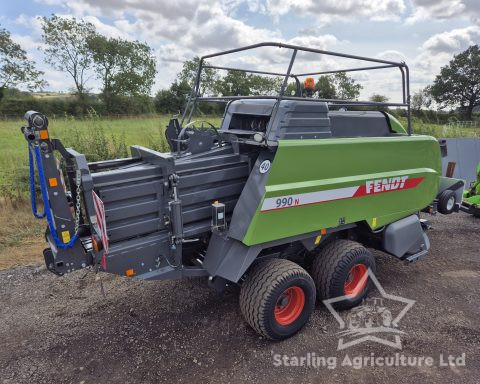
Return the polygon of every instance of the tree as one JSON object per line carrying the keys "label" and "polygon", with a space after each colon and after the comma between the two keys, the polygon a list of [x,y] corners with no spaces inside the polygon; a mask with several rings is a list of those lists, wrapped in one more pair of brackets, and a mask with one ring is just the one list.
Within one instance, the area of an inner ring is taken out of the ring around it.
{"label": "tree", "polygon": [[337,95],[337,91],[335,85],[331,76],[328,76],[324,75],[319,77],[316,86],[316,90],[318,93],[318,97],[324,99],[335,99],[337,98],[336,93]]}
{"label": "tree", "polygon": [[434,82],[430,88],[430,92],[434,100],[439,104],[441,108],[449,107],[459,107],[464,113],[466,119],[471,121],[473,109],[480,104],[480,50],[478,45],[473,45],[463,52],[457,55],[445,66],[441,68],[440,74],[436,76]]}
{"label": "tree", "polygon": [[296,96],[301,97],[304,93],[304,86],[303,82],[300,82],[300,93],[298,96],[297,91],[297,83],[295,82],[291,82],[287,84],[287,87],[285,91],[285,95],[290,97],[291,96]]}
{"label": "tree", "polygon": [[273,95],[278,94],[283,80],[279,77],[266,77],[250,74],[240,71],[228,71],[225,77],[216,81],[216,85],[215,87],[216,93],[226,96],[247,96],[266,95],[270,94]]}
{"label": "tree", "polygon": [[379,103],[384,103],[388,102],[389,98],[386,96],[379,94],[374,94],[368,99],[372,102]]}
{"label": "tree", "polygon": [[333,77],[333,82],[335,86],[336,92],[336,98],[343,100],[357,100],[360,95],[360,92],[363,87],[359,84],[356,83],[354,79],[349,76],[344,72],[339,72],[341,73],[336,73]]}
{"label": "tree", "polygon": [[12,41],[10,33],[4,29],[0,29],[0,103],[4,95],[6,89],[10,87],[14,87],[18,85],[24,85],[30,90],[42,88],[47,83],[40,78],[44,73],[35,69],[35,63],[27,58],[26,51],[22,49],[20,45]]}
{"label": "tree", "polygon": [[53,67],[54,69],[68,73],[73,79],[77,95],[83,105],[87,91],[86,84],[88,80],[88,70],[92,63],[92,58],[88,43],[95,33],[95,29],[93,25],[82,20],[78,20],[74,18],[65,18],[54,15],[50,18],[44,17],[41,19],[43,32],[42,36],[43,40],[47,47],[44,51],[45,55],[45,61]]}
{"label": "tree", "polygon": [[411,106],[412,110],[416,111],[420,111],[424,106],[427,110],[431,106],[432,102],[432,97],[431,99],[430,91],[428,87],[425,88],[420,90],[414,93],[411,99]]}
{"label": "tree", "polygon": [[156,111],[160,113],[174,113],[178,114],[182,109],[185,105],[187,99],[191,90],[190,85],[185,81],[180,82],[174,81],[168,90],[161,90],[157,92],[154,102]]}
{"label": "tree", "polygon": [[89,46],[94,64],[94,69],[98,77],[102,82],[102,96],[108,111],[112,108],[116,96],[130,96],[147,95],[150,93],[156,72],[156,62],[151,49],[146,43],[142,43],[138,41],[129,41],[118,38],[108,38],[97,33],[89,42]]}
{"label": "tree", "polygon": [[[388,102],[389,98],[387,96],[379,94],[374,94],[370,96],[369,101],[376,103],[384,103]],[[377,106],[376,109],[380,111],[383,111],[387,108],[384,106]]]}
{"label": "tree", "polygon": [[[177,74],[177,79],[176,81],[178,84],[185,83],[189,85],[191,89],[194,87],[199,65],[200,59],[199,57],[195,57],[191,60],[186,60],[183,64],[182,70]],[[219,78],[216,70],[211,68],[202,68],[199,92],[200,96],[204,96],[206,94],[211,94],[214,92],[216,84]],[[204,62],[203,65],[208,65],[208,62]]]}

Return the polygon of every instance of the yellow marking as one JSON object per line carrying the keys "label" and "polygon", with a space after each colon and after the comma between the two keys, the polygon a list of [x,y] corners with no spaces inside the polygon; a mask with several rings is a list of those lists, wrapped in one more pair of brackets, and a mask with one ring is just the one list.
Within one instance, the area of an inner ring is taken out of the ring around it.
{"label": "yellow marking", "polygon": [[316,237],[315,240],[315,245],[318,245],[320,243],[322,236],[320,235]]}
{"label": "yellow marking", "polygon": [[375,217],[373,218],[372,219],[372,226],[374,229],[377,225],[377,218]]}
{"label": "yellow marking", "polygon": [[71,238],[70,237],[70,233],[67,229],[66,231],[62,231],[62,239],[64,243],[68,243],[69,242]]}

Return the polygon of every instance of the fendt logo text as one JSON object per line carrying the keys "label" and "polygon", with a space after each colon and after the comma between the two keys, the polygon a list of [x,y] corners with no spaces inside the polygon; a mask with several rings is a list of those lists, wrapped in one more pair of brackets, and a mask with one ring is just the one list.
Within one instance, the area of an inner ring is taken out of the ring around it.
{"label": "fendt logo text", "polygon": [[388,191],[400,189],[404,189],[409,176],[401,176],[399,177],[395,177],[366,181],[366,193],[368,194],[375,193],[379,193]]}

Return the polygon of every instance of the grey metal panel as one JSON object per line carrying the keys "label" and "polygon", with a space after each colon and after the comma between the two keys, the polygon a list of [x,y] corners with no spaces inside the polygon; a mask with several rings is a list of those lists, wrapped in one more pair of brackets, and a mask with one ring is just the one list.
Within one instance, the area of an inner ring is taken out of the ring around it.
{"label": "grey metal panel", "polygon": [[152,178],[162,176],[161,170],[158,166],[146,164],[142,164],[137,166],[125,168],[115,169],[117,170],[104,171],[92,174],[93,181],[96,188],[98,188],[118,183],[127,182],[125,181],[131,182],[140,180],[148,178]]}
{"label": "grey metal panel", "polygon": [[110,241],[115,241],[121,239],[131,238],[140,235],[154,232],[159,230],[163,226],[161,222],[158,217],[154,217],[148,216],[148,218],[138,218],[138,221],[128,221],[128,223],[124,223],[113,225],[109,227],[107,226],[107,233]]}
{"label": "grey metal panel", "polygon": [[155,200],[158,202],[157,195],[155,194],[149,194],[147,195],[138,196],[131,198],[126,198],[121,200],[117,200],[112,202],[108,202],[104,204],[106,210],[114,209],[119,208],[127,208],[132,205],[143,203]]}
{"label": "grey metal panel", "polygon": [[224,185],[218,186],[212,189],[205,189],[200,193],[196,191],[186,194],[180,193],[180,198],[184,206],[201,202],[208,201],[212,201],[218,199],[222,197],[226,197],[240,194],[244,187],[245,183],[243,182],[236,183],[229,185]]}
{"label": "grey metal panel", "polygon": [[386,251],[399,258],[403,258],[408,253],[413,254],[423,250],[427,251],[430,245],[428,241],[426,242],[424,238],[424,233],[419,219],[417,215],[412,215],[388,225],[383,234],[383,246]]}
{"label": "grey metal panel", "polygon": [[385,114],[377,111],[348,111],[342,112],[337,111],[329,113],[331,124],[332,137],[374,137],[389,136],[391,133],[389,123]]}
{"label": "grey metal panel", "polygon": [[266,150],[263,150],[259,155],[235,208],[231,219],[229,231],[229,236],[240,241],[243,239],[260,202],[265,192],[265,188],[268,178],[269,172],[264,173],[260,173],[259,168],[261,163],[265,160],[273,161],[274,153]]}
{"label": "grey metal panel", "polygon": [[96,172],[97,170],[104,169],[113,168],[123,166],[125,166],[137,163],[142,160],[138,158],[119,158],[121,159],[108,160],[93,162],[88,163],[88,166],[91,171]]}
{"label": "grey metal panel", "polygon": [[202,233],[209,232],[211,228],[211,220],[209,219],[210,220],[206,220],[198,222],[197,222],[187,225],[184,226],[184,238],[195,236]]}
{"label": "grey metal panel", "polygon": [[214,148],[213,148],[206,152],[188,155],[189,160],[196,159],[209,158],[213,156],[218,156],[223,155],[234,154],[234,152],[232,146],[225,143],[218,147]]}
{"label": "grey metal panel", "polygon": [[118,186],[113,186],[109,188],[104,188],[99,191],[99,196],[105,204],[107,203],[145,195],[150,194],[162,193],[163,191],[162,179],[157,179],[151,181],[145,182],[141,182],[130,185]]}
{"label": "grey metal panel", "polygon": [[202,173],[198,174],[193,174],[189,175],[181,176],[179,183],[179,187],[182,188],[190,187],[199,185],[201,183],[211,183],[225,181],[233,179],[242,178],[248,178],[249,170],[247,164],[240,164],[240,165]]}
{"label": "grey metal panel", "polygon": [[107,222],[110,223],[114,221],[134,217],[141,215],[149,214],[154,213],[158,213],[159,202],[156,199],[151,201],[141,202],[137,204],[132,204],[125,207],[121,207],[109,209],[105,209],[105,217]]}
{"label": "grey metal panel", "polygon": [[[191,208],[192,207],[183,207],[183,220],[185,224],[188,223],[200,220],[211,219],[212,215],[212,208],[210,202],[209,204]],[[231,200],[221,200],[225,205],[226,214],[232,212],[237,202],[238,198]]]}
{"label": "grey metal panel", "polygon": [[209,244],[203,266],[211,276],[218,276],[234,282],[238,281],[258,255],[263,246],[247,246],[235,239],[225,237],[213,231]]}
{"label": "grey metal panel", "polygon": [[277,112],[275,116],[275,120],[270,122],[271,127],[268,138],[270,141],[281,139],[314,139],[327,138],[331,137],[330,124],[330,119],[328,113],[328,107],[326,103],[322,103],[307,101],[299,101],[283,100],[280,104]]}
{"label": "grey metal panel", "polygon": [[146,246],[150,244],[158,244],[168,240],[168,231],[162,231],[151,234],[138,238],[122,241],[124,242],[112,244],[109,248],[109,254],[119,254],[126,251],[140,247]]}
{"label": "grey metal panel", "polygon": [[142,238],[136,238],[132,240],[119,243],[120,246],[112,247],[106,257],[106,271],[123,275],[127,269],[134,269],[136,275],[140,275],[157,269],[168,264],[165,258],[169,251],[169,246],[168,233],[165,232],[163,236],[146,237]]}
{"label": "grey metal panel", "polygon": [[447,156],[442,159],[443,174],[445,174],[447,168],[448,162],[455,162],[456,165],[453,177],[459,179],[466,180],[466,186],[468,187],[470,183],[476,180],[476,168],[478,163],[480,163],[480,138],[447,138]]}
{"label": "grey metal panel", "polygon": [[323,117],[312,117],[308,116],[304,117],[299,117],[297,113],[294,114],[290,113],[285,117],[285,125],[300,126],[307,128],[308,127],[315,128],[320,127],[330,127],[330,120],[327,116]]}
{"label": "grey metal panel", "polygon": [[161,280],[174,279],[195,277],[199,277],[208,276],[208,274],[202,267],[192,266],[183,266],[179,268],[174,268],[168,265],[157,270],[146,273],[135,277],[140,279],[147,280]]}
{"label": "grey metal panel", "polygon": [[214,156],[206,158],[196,159],[178,159],[175,163],[175,171],[180,174],[185,171],[190,172],[194,170],[212,170],[230,165],[232,166],[237,165],[242,161],[241,156],[237,154],[230,154],[228,155],[224,155]]}

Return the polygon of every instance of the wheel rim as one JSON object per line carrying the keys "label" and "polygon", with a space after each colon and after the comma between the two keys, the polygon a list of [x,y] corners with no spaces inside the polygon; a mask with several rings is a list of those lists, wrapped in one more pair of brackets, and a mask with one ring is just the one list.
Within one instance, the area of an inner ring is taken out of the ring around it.
{"label": "wheel rim", "polygon": [[290,325],[299,317],[303,310],[305,303],[305,293],[300,287],[296,286],[291,286],[284,291],[280,296],[277,301],[274,312],[277,323],[281,325]]}
{"label": "wheel rim", "polygon": [[350,270],[347,276],[347,278],[344,284],[344,291],[345,295],[354,296],[358,296],[362,292],[365,287],[367,282],[367,278],[363,279],[364,276],[367,272],[367,267],[363,264],[355,264]]}
{"label": "wheel rim", "polygon": [[452,209],[453,209],[455,202],[455,197],[453,196],[449,198],[446,205],[447,210],[450,211]]}

